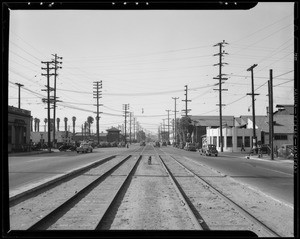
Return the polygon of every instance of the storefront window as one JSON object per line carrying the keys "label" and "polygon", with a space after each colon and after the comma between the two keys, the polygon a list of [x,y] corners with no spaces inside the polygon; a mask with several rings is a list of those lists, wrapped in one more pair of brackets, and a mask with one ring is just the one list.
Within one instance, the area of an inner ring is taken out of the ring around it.
{"label": "storefront window", "polygon": [[227,136],[227,147],[232,147],[232,136]]}
{"label": "storefront window", "polygon": [[245,136],[244,141],[245,139],[245,147],[250,147],[250,136]]}
{"label": "storefront window", "polygon": [[243,141],[242,136],[237,136],[237,147],[242,147]]}

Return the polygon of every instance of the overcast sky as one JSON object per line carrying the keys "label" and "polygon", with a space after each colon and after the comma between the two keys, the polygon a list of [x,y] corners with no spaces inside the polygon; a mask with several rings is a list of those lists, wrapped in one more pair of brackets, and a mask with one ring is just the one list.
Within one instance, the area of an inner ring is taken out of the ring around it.
{"label": "overcast sky", "polygon": [[[255,109],[256,115],[266,115],[269,73],[273,68],[274,102],[274,110],[277,104],[294,104],[294,64],[293,60],[294,46],[294,3],[275,3],[260,3],[252,10],[145,10],[141,11],[117,10],[11,10],[9,50],[9,104],[18,108],[18,88],[14,83],[20,83],[24,85],[21,90],[21,108],[30,110],[33,117],[41,120],[43,130],[44,120],[47,116],[46,106],[41,100],[47,96],[44,90],[47,80],[41,67],[46,67],[40,62],[53,60],[52,53],[62,57],[62,69],[58,69],[57,88],[57,95],[62,102],[58,103],[56,116],[62,120],[67,117],[71,126],[71,117],[76,116],[76,131],[80,131],[82,125],[88,116],[96,117],[96,101],[93,97],[93,82],[102,80],[102,88],[100,131],[104,131],[112,126],[116,127],[124,123],[123,104],[129,104],[135,118],[145,130],[156,133],[160,124],[167,121],[168,114],[166,110],[170,110],[170,119],[174,118],[175,101],[171,97],[179,97],[177,103],[178,117],[185,106],[185,85],[188,85],[189,115],[219,115],[219,92],[215,90],[218,80],[214,79],[219,73],[219,67],[213,65],[219,63],[219,57],[213,55],[219,52],[219,47],[214,45],[225,40],[228,44],[222,49],[229,55],[224,55],[223,62],[229,63],[222,68],[222,73],[227,74],[228,80],[221,86],[229,91],[222,91],[223,115],[252,115],[251,96],[245,95],[251,92],[251,74],[247,69],[254,64],[259,64],[254,70],[255,93],[261,94],[256,97]],[[96,120],[91,128],[96,133]],[[53,75],[50,80],[52,87]]]}

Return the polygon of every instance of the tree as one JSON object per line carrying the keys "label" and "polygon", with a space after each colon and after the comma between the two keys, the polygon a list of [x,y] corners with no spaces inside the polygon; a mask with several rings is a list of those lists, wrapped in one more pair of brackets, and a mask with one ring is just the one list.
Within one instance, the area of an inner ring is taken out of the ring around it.
{"label": "tree", "polygon": [[55,119],[57,120],[57,131],[59,131],[59,128],[60,118]]}
{"label": "tree", "polygon": [[73,125],[73,133],[75,136],[75,125],[76,117],[74,116],[72,117]]}
{"label": "tree", "polygon": [[48,119],[46,117],[44,120],[45,126],[44,127],[44,131],[46,131],[46,125],[48,121]]}
{"label": "tree", "polygon": [[90,115],[87,119],[88,126],[89,132],[89,137],[90,135],[90,131],[91,125],[94,121],[94,118],[91,116]]}
{"label": "tree", "polygon": [[179,128],[181,141],[184,142],[190,142],[191,138],[190,136],[192,133],[194,129],[194,126],[190,117],[186,116],[180,119]]}

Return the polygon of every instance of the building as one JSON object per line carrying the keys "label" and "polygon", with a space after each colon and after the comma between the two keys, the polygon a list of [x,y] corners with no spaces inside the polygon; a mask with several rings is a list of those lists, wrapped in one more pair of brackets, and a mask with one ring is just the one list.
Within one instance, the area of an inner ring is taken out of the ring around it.
{"label": "building", "polygon": [[[57,145],[58,146],[64,143],[69,143],[73,142],[73,135],[71,132],[67,132],[67,136],[65,131],[56,131],[55,134],[55,138]],[[38,132],[32,132],[31,131],[30,136],[32,143],[38,143],[47,144],[48,142],[48,132],[46,131],[42,131]],[[53,142],[53,131],[50,131],[50,142]]]}
{"label": "building", "polygon": [[30,151],[30,133],[32,122],[31,112],[27,110],[18,108],[12,106],[8,106],[8,152],[29,151]]}
{"label": "building", "polygon": [[107,142],[117,142],[117,144],[120,140],[120,130],[114,127],[111,128],[106,130],[107,132]]}
{"label": "building", "polygon": [[[220,126],[220,117],[218,116],[190,116],[191,119],[195,127],[194,128],[192,135],[192,142],[200,143],[199,144],[200,149],[202,146],[202,139],[207,133],[207,128],[212,129],[219,128]],[[222,119],[222,125],[225,127],[230,126],[228,127],[233,127],[234,125],[234,116],[223,116]]]}

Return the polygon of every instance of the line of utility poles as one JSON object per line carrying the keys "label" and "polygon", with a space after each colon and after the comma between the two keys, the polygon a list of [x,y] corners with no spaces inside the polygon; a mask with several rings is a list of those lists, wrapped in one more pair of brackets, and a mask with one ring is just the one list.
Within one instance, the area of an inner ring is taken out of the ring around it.
{"label": "line of utility poles", "polygon": [[[64,58],[57,56],[57,54],[52,55],[54,56],[54,60],[53,58],[52,61],[54,64],[54,95],[52,100],[51,100],[53,104],[53,145],[54,147],[56,140],[55,142],[56,123],[56,102],[62,102],[56,99],[60,97],[56,97],[56,85],[58,73],[57,75],[57,69],[61,69],[63,67],[58,66],[58,64],[62,64],[63,63],[58,61],[59,59],[61,60]],[[48,124],[50,123],[49,121]]]}
{"label": "line of utility poles", "polygon": [[50,91],[52,91],[55,89],[50,87],[50,76],[55,75],[53,72],[53,74],[51,73],[50,75],[50,70],[56,69],[52,67],[50,69],[50,64],[54,63],[51,61],[43,62],[43,61],[40,63],[45,64],[46,64],[46,68],[41,68],[42,70],[46,70],[47,73],[45,74],[40,74],[43,76],[47,76],[47,82],[46,89],[42,89],[42,91],[47,91],[47,98],[48,99],[44,98],[41,100],[45,103],[47,103],[47,112],[48,130],[48,135],[47,133],[48,139],[48,151],[51,152],[51,144],[50,139],[51,141],[50,132]]}
{"label": "line of utility poles", "polygon": [[92,82],[94,83],[93,88],[93,98],[96,98],[98,103],[93,105],[97,107],[97,111],[93,113],[95,113],[97,114],[96,118],[97,138],[98,146],[100,142],[99,122],[100,118],[99,114],[101,113],[103,113],[99,111],[99,106],[103,106],[104,105],[99,103],[99,99],[102,98],[102,90],[101,92],[102,86],[102,80],[100,81]]}
{"label": "line of utility poles", "polygon": [[177,125],[176,116],[176,112],[180,112],[176,110],[176,100],[180,98],[178,97],[172,97],[173,100],[174,98],[175,104],[175,108],[173,112],[175,113],[174,120],[174,130],[175,134],[174,135],[174,140],[176,144],[177,142]]}
{"label": "line of utility poles", "polygon": [[188,109],[187,102],[191,102],[191,100],[188,100],[188,87],[189,86],[185,85],[185,95],[184,93],[185,97],[186,95],[185,100],[181,100],[185,102],[185,109],[181,111],[184,111],[185,113],[186,118],[188,116],[188,112],[192,109]]}
{"label": "line of utility poles", "polygon": [[127,143],[127,139],[126,136],[127,138],[126,134],[127,130],[126,132],[127,118],[127,114],[129,113],[128,109],[129,111],[129,104],[123,104],[123,107],[125,119],[125,124],[124,122],[125,130],[124,134],[125,136],[125,146]]}
{"label": "line of utility poles", "polygon": [[219,145],[220,143],[221,152],[223,152],[223,144],[222,125],[222,106],[225,106],[225,104],[222,104],[222,91],[229,90],[227,89],[222,89],[222,80],[227,80],[227,78],[223,78],[222,76],[226,74],[222,74],[222,69],[223,65],[228,64],[223,62],[222,63],[222,59],[223,55],[228,54],[223,51],[222,50],[223,45],[228,44],[223,39],[223,42],[218,43],[213,46],[219,46],[219,53],[213,55],[215,56],[219,56],[219,63],[213,65],[215,66],[219,65],[219,74],[218,76],[213,78],[214,79],[218,79],[219,81],[219,89],[213,89],[219,91],[219,104],[216,105],[219,105],[220,121],[220,140]]}
{"label": "line of utility poles", "polygon": [[131,145],[132,141],[131,138],[132,134],[132,130],[131,132],[132,124],[132,112],[129,112],[130,120],[130,133],[129,140]]}
{"label": "line of utility poles", "polygon": [[255,114],[255,95],[260,95],[254,93],[254,83],[253,70],[257,65],[256,63],[249,68],[248,67],[247,71],[251,71],[251,77],[252,93],[247,93],[247,95],[251,95],[252,97],[252,109],[253,125],[253,140],[252,145],[255,153],[257,153],[257,141],[256,132],[255,125],[256,127]]}

